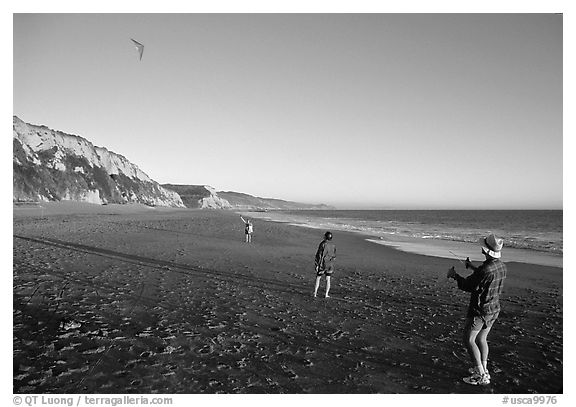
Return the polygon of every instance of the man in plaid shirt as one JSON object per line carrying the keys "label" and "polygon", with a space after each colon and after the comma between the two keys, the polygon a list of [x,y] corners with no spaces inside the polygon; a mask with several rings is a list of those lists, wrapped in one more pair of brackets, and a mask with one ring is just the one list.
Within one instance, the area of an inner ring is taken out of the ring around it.
{"label": "man in plaid shirt", "polygon": [[448,273],[448,277],[456,280],[460,289],[471,293],[463,339],[474,366],[471,370],[472,376],[463,378],[466,383],[476,385],[480,384],[484,385],[490,383],[490,376],[487,368],[488,350],[487,336],[493,324],[498,317],[500,310],[499,298],[503,288],[503,284],[506,277],[506,266],[500,260],[503,240],[497,238],[493,233],[479,240],[482,245],[482,252],[486,259],[479,267],[474,266],[467,258],[465,265],[473,270],[473,274],[465,278],[456,273],[453,266]]}

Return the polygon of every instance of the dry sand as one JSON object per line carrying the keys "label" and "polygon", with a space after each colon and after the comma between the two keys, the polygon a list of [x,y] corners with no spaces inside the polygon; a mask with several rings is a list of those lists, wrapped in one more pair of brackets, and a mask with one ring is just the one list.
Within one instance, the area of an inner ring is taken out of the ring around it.
{"label": "dry sand", "polygon": [[13,295],[14,393],[479,393],[562,393],[563,364],[562,333],[562,269],[509,263],[501,315],[490,336],[492,385],[481,387],[468,386],[461,380],[469,366],[460,337],[469,296],[443,277],[452,264],[464,275],[468,275],[458,261],[410,254],[367,242],[360,235],[336,232],[334,240],[339,251],[330,299],[313,299],[313,257],[323,232],[276,223],[256,221],[253,244],[244,244],[243,225],[238,215],[224,211],[173,210],[130,207],[69,204],[14,207],[13,236]]}

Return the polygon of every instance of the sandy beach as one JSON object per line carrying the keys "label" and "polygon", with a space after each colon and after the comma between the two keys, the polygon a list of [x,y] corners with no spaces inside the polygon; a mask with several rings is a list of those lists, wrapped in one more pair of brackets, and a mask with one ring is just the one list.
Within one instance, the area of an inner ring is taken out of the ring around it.
{"label": "sandy beach", "polygon": [[204,210],[173,210],[130,206],[55,203],[13,208],[13,329],[14,365],[13,388],[15,393],[421,393],[562,393],[563,370],[563,309],[561,268],[509,263],[500,317],[489,338],[492,384],[476,388],[461,381],[470,366],[460,337],[469,297],[444,276],[451,265],[463,276],[469,273],[458,261],[414,254],[367,242],[362,235],[340,232],[334,234],[338,255],[330,299],[312,297],[315,274],[312,261],[323,231],[256,220],[253,244],[244,243],[244,226],[238,214],[228,211]]}

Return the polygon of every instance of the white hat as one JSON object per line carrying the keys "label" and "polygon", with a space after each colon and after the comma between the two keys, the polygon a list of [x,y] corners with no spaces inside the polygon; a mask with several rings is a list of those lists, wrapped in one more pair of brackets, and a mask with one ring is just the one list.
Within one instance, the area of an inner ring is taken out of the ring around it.
{"label": "white hat", "polygon": [[484,238],[480,238],[479,243],[482,244],[482,251],[490,256],[494,258],[501,258],[501,252],[503,245],[503,239],[498,239],[494,234],[490,234]]}

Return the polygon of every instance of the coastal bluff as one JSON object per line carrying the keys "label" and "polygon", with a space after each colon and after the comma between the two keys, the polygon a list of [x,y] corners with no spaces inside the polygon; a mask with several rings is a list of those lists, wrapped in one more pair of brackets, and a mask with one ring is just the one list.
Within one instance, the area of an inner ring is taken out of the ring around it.
{"label": "coastal bluff", "polygon": [[335,209],[327,205],[294,202],[277,199],[256,197],[248,194],[228,191],[220,192],[208,185],[182,185],[170,183],[161,185],[124,156],[93,144],[83,137],[51,129],[46,126],[27,123],[13,115],[13,203],[31,203],[57,201],[73,201],[104,205],[109,204],[141,204],[152,207],[163,207],[205,209],[259,210]]}
{"label": "coastal bluff", "polygon": [[136,165],[132,163],[126,158],[103,147],[94,146],[91,142],[82,137],[50,129],[46,126],[29,124],[13,115],[13,202],[64,201],[80,201],[98,204],[119,203],[137,203],[151,206],[185,207],[178,193],[164,189],[160,184],[153,180]]}

